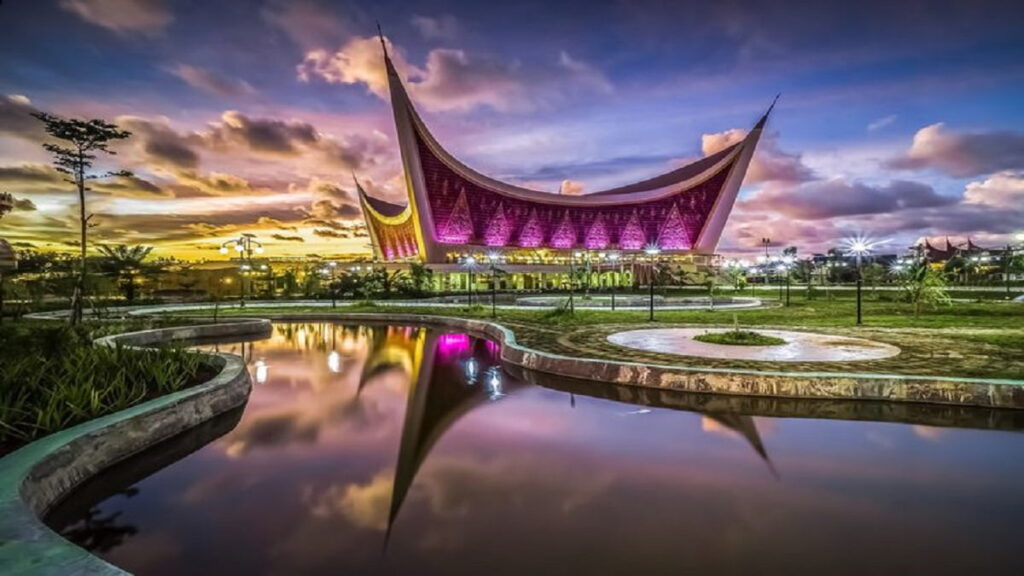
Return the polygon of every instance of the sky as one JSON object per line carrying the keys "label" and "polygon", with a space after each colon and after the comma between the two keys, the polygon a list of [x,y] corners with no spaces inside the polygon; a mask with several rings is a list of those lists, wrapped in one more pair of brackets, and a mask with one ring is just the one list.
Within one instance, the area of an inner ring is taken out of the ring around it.
{"label": "sky", "polygon": [[719,247],[726,254],[756,252],[765,236],[778,246],[797,245],[804,254],[825,250],[852,235],[867,234],[897,252],[925,237],[1000,246],[1024,227],[1024,43],[1018,30],[1024,14],[1021,2],[893,1],[790,3],[774,1],[671,2],[642,0],[545,2],[261,0],[5,0],[0,3],[0,189],[16,196],[16,210],[0,222],[0,235],[21,247],[71,251],[76,239],[76,194],[50,166],[41,125],[28,114],[43,111],[70,117],[102,117],[133,133],[97,164],[99,170],[129,169],[135,176],[97,181],[89,200],[95,242],[153,245],[155,256],[217,259],[219,244],[244,232],[256,233],[271,256],[337,255],[370,252],[352,182],[354,174],[372,194],[402,202],[402,173],[375,25],[378,20],[415,104],[437,139],[457,157],[487,175],[550,192],[585,193],[649,177],[711,153],[739,139],[781,92]]}

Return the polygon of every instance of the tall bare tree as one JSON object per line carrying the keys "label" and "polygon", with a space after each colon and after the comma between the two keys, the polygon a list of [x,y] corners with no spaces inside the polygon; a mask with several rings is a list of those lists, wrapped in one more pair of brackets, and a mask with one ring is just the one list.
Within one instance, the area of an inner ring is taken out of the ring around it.
{"label": "tall bare tree", "polygon": [[[13,248],[4,240],[0,237],[0,323],[3,323],[4,307],[4,269],[15,264]],[[0,220],[14,208],[14,198],[8,193],[4,192],[0,192]]]}
{"label": "tall bare tree", "polygon": [[53,155],[55,168],[68,176],[65,181],[75,185],[79,198],[80,240],[80,258],[78,274],[72,295],[70,323],[75,326],[81,322],[83,313],[83,303],[87,273],[87,232],[92,214],[87,215],[86,192],[90,190],[87,184],[89,180],[115,176],[131,176],[131,172],[119,171],[98,174],[90,172],[97,152],[113,155],[114,151],[109,150],[110,143],[128,138],[132,133],[119,129],[116,125],[101,119],[84,120],[71,118],[67,119],[46,113],[33,113],[44,125],[46,132],[54,138],[67,144],[44,143],[43,147]]}

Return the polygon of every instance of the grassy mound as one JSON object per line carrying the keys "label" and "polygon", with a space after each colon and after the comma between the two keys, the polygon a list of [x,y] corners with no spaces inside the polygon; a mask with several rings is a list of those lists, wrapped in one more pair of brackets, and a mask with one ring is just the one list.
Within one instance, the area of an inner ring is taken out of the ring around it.
{"label": "grassy mound", "polygon": [[765,346],[785,344],[785,340],[775,337],[748,330],[731,330],[726,332],[708,333],[694,336],[694,340],[706,343],[726,345],[753,346]]}

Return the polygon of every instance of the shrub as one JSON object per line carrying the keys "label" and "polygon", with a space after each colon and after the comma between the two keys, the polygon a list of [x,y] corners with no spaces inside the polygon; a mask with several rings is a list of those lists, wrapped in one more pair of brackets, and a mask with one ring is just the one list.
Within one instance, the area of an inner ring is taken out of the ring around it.
{"label": "shrub", "polygon": [[785,344],[785,340],[775,337],[762,334],[754,331],[735,329],[723,332],[708,333],[697,335],[693,339],[700,342],[726,345],[759,346],[778,345]]}
{"label": "shrub", "polygon": [[4,446],[11,447],[100,416],[121,410],[148,399],[179,390],[197,381],[205,366],[204,357],[177,346],[148,350],[93,345],[84,329],[55,324],[55,326],[16,327],[0,332],[0,453]]}

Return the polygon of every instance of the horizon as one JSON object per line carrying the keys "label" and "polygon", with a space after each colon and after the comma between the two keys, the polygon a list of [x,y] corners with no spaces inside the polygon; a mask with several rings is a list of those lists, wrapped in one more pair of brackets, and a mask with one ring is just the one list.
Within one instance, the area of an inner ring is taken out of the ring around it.
{"label": "horizon", "polygon": [[858,233],[886,239],[895,253],[925,237],[999,248],[1024,226],[1024,44],[1014,34],[1024,8],[1010,1],[974,7],[947,2],[894,5],[878,2],[852,15],[837,1],[793,13],[764,1],[724,5],[570,4],[531,11],[528,3],[482,9],[471,3],[442,2],[429,4],[321,2],[225,2],[203,7],[166,0],[57,0],[0,3],[0,190],[16,197],[16,209],[2,221],[2,235],[18,247],[70,252],[76,235],[77,197],[51,167],[40,124],[27,114],[37,110],[69,117],[102,117],[134,133],[97,167],[131,170],[136,176],[97,183],[89,208],[97,215],[91,243],[151,244],[157,257],[220,259],[220,243],[245,233],[257,234],[271,257],[370,254],[351,175],[384,200],[403,201],[402,175],[374,20],[380,20],[390,52],[428,126],[450,152],[484,174],[543,191],[584,194],[657,174],[735,143],[780,93],[719,247],[720,254],[757,254],[764,236],[779,247],[797,245],[803,254],[820,253]]}

